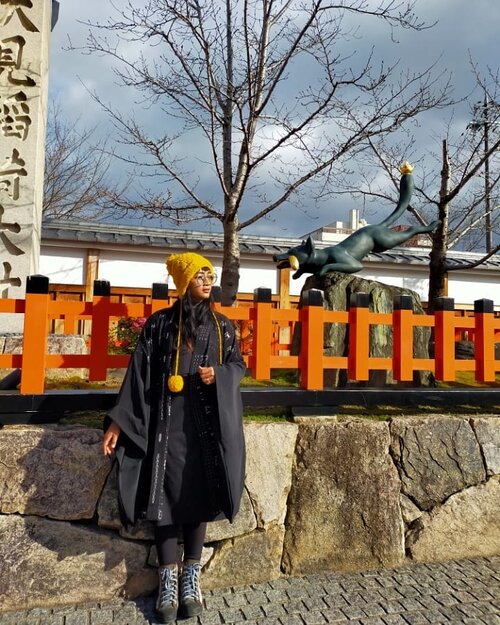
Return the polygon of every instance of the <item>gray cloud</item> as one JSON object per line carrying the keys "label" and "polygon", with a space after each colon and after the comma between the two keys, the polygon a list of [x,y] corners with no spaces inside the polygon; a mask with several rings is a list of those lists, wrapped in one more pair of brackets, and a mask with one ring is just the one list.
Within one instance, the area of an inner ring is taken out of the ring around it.
{"label": "gray cloud", "polygon": [[[498,25],[500,21],[500,3],[489,0],[417,0],[415,9],[418,16],[428,23],[437,22],[436,27],[423,32],[397,31],[397,43],[391,42],[389,29],[382,23],[359,23],[359,37],[345,43],[346,51],[356,51],[356,59],[365,57],[373,47],[375,61],[384,60],[389,63],[399,60],[402,68],[408,68],[418,71],[428,66],[440,57],[439,65],[442,69],[451,72],[455,96],[464,96],[472,90],[474,82],[469,63],[469,55],[484,73],[489,65],[497,70],[500,47],[498,41]],[[104,21],[114,13],[113,6],[120,8],[127,0],[87,0],[80,2],[61,0],[59,20],[52,36],[50,75],[50,96],[57,98],[65,114],[71,119],[79,118],[82,124],[89,126],[99,123],[99,131],[104,135],[112,132],[108,118],[90,96],[88,91],[95,91],[102,99],[124,112],[142,116],[146,124],[153,122],[145,108],[138,104],[138,94],[117,85],[110,58],[85,55],[80,52],[67,50],[69,40],[75,47],[84,46],[88,30],[85,21]],[[268,220],[256,223],[248,232],[289,236],[298,236],[338,219],[347,220],[347,211],[355,204],[344,197],[313,208],[302,202],[302,210],[291,206],[280,209]],[[422,152],[436,141],[432,138],[440,133],[452,111],[434,111],[423,116],[417,133],[418,149]],[[454,120],[457,129],[465,127],[469,119],[469,109],[463,104],[457,107]],[[207,189],[213,188],[214,198],[217,194],[210,181],[205,181]],[[195,228],[201,227],[201,222],[196,222]],[[188,153],[191,146],[187,145],[184,149]]]}

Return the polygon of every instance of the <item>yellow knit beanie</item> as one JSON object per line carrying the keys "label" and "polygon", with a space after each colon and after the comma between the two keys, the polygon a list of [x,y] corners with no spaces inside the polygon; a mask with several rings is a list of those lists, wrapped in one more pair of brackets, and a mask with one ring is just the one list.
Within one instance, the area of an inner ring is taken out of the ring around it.
{"label": "yellow knit beanie", "polygon": [[183,297],[191,280],[203,268],[208,267],[212,273],[215,273],[214,267],[210,261],[199,254],[188,252],[187,253],[175,254],[170,255],[167,259],[167,269],[175,284],[179,297]]}

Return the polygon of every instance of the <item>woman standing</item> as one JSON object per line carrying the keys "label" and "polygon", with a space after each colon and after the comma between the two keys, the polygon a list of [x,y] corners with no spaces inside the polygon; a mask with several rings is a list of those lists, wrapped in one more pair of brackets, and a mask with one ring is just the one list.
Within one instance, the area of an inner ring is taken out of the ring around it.
{"label": "woman standing", "polygon": [[[199,579],[201,568],[200,561],[207,522],[226,518],[232,521],[238,510],[244,482],[245,453],[242,424],[242,408],[239,384],[245,370],[232,325],[227,318],[213,311],[210,305],[211,291],[216,278],[213,266],[206,258],[194,253],[184,253],[167,258],[167,268],[175,283],[179,299],[172,307],[155,312],[146,323],[122,384],[117,404],[109,415],[103,440],[104,454],[115,452],[119,464],[118,485],[121,515],[124,524],[133,524],[141,517],[155,522],[155,535],[159,564],[159,591],[156,606],[158,615],[166,624],[176,618],[179,606],[183,616],[193,616],[203,611]],[[184,556],[181,572],[177,564],[177,542],[182,535],[184,543]]]}

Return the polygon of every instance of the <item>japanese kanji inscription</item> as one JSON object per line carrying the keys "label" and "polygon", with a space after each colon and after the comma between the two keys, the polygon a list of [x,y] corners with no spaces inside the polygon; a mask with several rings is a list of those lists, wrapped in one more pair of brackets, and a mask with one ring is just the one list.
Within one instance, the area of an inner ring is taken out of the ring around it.
{"label": "japanese kanji inscription", "polygon": [[[48,80],[48,60],[52,5],[52,0],[0,0],[0,298],[24,297],[27,276],[38,272],[43,192],[43,177]],[[0,331],[17,331],[19,328],[6,327],[5,315],[0,315]]]}
{"label": "japanese kanji inscription", "polygon": [[31,124],[30,110],[27,101],[27,97],[25,93],[21,91],[12,96],[5,98],[4,102],[0,104],[0,132],[5,138],[14,137],[25,141],[28,135],[29,127]]}

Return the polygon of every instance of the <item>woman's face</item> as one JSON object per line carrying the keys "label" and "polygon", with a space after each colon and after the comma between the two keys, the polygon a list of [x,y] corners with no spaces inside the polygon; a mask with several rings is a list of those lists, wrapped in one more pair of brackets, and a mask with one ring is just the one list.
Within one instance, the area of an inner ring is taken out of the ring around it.
{"label": "woman's face", "polygon": [[209,298],[212,288],[216,280],[216,275],[207,267],[200,269],[189,283],[188,290],[194,302],[198,302]]}

